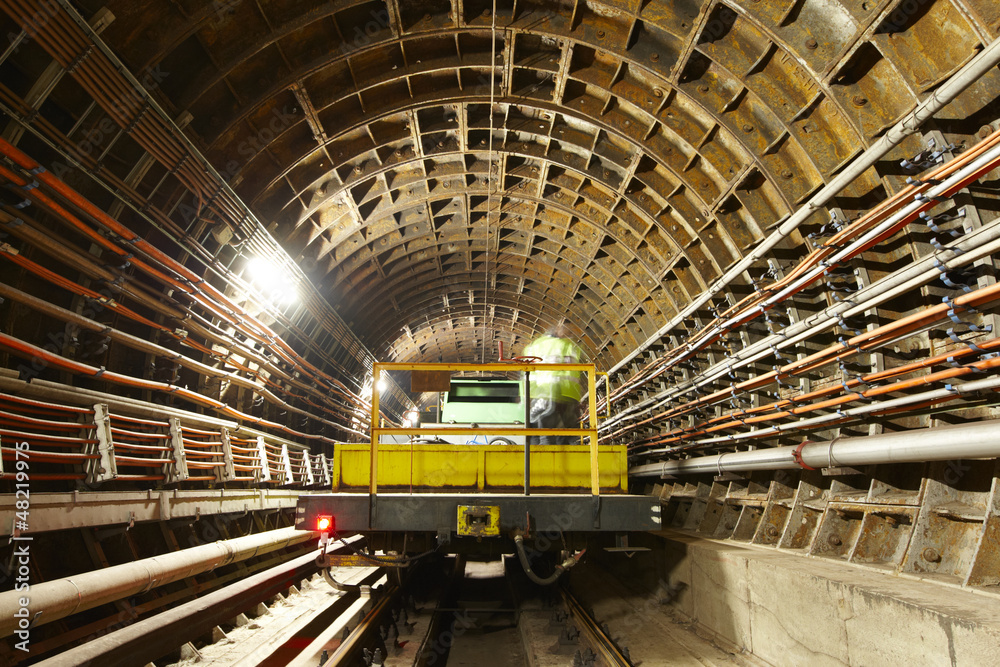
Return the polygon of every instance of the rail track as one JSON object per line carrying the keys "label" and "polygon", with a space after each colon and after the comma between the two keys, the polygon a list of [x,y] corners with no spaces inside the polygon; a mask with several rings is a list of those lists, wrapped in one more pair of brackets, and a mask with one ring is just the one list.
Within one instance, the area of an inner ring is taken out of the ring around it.
{"label": "rail track", "polygon": [[[578,597],[567,579],[550,588],[531,584],[513,557],[490,562],[433,556],[399,569],[373,566],[337,567],[321,572],[314,557],[293,560],[164,613],[139,622],[41,664],[48,665],[92,664],[123,665],[153,663],[159,667],[197,665],[324,667],[480,667],[630,667],[634,664],[629,650],[595,614],[586,600],[602,599],[589,594]],[[593,578],[578,580],[579,593],[592,593]],[[614,630],[625,637],[622,626]],[[162,658],[173,649],[172,658]]]}
{"label": "rail track", "polygon": [[[295,616],[293,621],[235,661],[223,656],[217,663],[239,667],[288,665],[292,667],[358,667],[370,665],[390,667],[462,667],[487,664],[493,667],[543,667],[532,655],[541,655],[565,665],[620,667],[632,666],[627,650],[617,646],[607,631],[567,587],[543,592],[530,586],[517,571],[507,571],[505,562],[467,562],[462,558],[450,558],[415,574],[421,581],[403,580],[400,585],[388,582],[385,568],[341,568],[335,573],[345,591],[326,591],[322,578],[316,575],[310,583],[311,596],[306,590],[288,600],[287,605],[314,606]],[[527,640],[519,629],[519,616],[526,607],[557,619],[554,631],[572,636],[574,641],[558,647],[554,637],[536,639],[534,647],[524,645]],[[209,647],[201,648],[201,661],[213,664]],[[316,595],[325,592],[329,597],[321,604],[315,604]]]}
{"label": "rail track", "polygon": [[564,605],[569,614],[575,621],[581,635],[581,644],[588,644],[591,648],[581,648],[579,652],[579,661],[585,664],[606,665],[610,667],[633,667],[627,648],[619,647],[610,634],[609,630],[595,619],[568,589],[562,587],[560,591]]}

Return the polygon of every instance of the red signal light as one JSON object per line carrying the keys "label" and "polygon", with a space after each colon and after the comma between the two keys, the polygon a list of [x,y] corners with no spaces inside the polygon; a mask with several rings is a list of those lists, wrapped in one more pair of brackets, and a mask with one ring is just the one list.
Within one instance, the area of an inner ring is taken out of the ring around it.
{"label": "red signal light", "polygon": [[333,529],[333,518],[330,516],[320,516],[317,520],[317,530],[323,532],[327,532]]}

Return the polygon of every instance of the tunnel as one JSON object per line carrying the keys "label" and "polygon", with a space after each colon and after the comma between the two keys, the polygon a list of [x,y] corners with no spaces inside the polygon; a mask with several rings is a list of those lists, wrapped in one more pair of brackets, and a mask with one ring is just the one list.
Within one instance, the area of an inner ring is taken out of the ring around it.
{"label": "tunnel", "polygon": [[[1000,4],[982,0],[0,0],[0,597],[3,664],[188,665],[215,644],[250,646],[233,633],[271,617],[285,648],[347,629],[317,611],[319,600],[344,614],[392,613],[378,640],[338,638],[345,664],[516,664],[458,647],[461,636],[491,634],[463,616],[462,571],[472,598],[490,587],[477,548],[503,558],[502,609],[528,589],[512,541],[500,550],[476,532],[445,558],[449,535],[408,536],[407,497],[380,506],[397,535],[360,535],[374,524],[378,434],[439,419],[440,388],[427,392],[412,373],[430,368],[482,367],[514,379],[537,337],[560,328],[591,368],[580,465],[597,465],[599,446],[618,453],[608,496],[594,468],[573,519],[590,537],[551,532],[539,568],[568,580],[514,613],[509,632],[527,664],[994,665],[1000,634],[1000,285]],[[346,488],[346,451],[367,452],[372,477],[358,536],[303,523],[301,501]],[[442,594],[419,652],[406,654],[407,599],[440,574]],[[523,440],[470,445],[482,461],[507,447],[528,495],[529,454]],[[295,664],[289,654],[246,651],[216,664]],[[652,515],[615,531],[616,493]],[[326,630],[279,615],[300,597]],[[574,643],[574,630],[597,637],[593,650]],[[436,463],[425,478],[445,480]]]}

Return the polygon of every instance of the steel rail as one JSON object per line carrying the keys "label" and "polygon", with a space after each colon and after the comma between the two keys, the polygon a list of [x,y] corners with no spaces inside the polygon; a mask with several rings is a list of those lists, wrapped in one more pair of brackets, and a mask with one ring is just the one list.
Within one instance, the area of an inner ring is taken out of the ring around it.
{"label": "steel rail", "polygon": [[[290,627],[286,627],[280,637],[274,638],[244,656],[234,663],[232,667],[273,667],[284,666],[303,661],[312,666],[318,664],[318,659],[313,659],[314,644],[321,640],[329,628],[346,625],[358,611],[356,603],[363,598],[359,590],[352,590],[345,593],[320,606],[304,617],[296,620]],[[356,583],[360,586],[373,586],[385,575],[384,568],[372,567],[362,578]],[[321,646],[317,652],[323,651]]]}
{"label": "steel rail", "polygon": [[576,622],[581,632],[585,634],[590,644],[609,667],[633,667],[633,663],[625,656],[612,639],[602,628],[600,624],[589,614],[575,597],[565,587],[560,589],[564,602]]}
{"label": "steel rail", "polygon": [[[340,644],[329,657],[328,661],[323,663],[323,667],[335,667],[341,665],[352,665],[357,664],[356,654],[364,647],[362,642],[373,633],[377,633],[384,615],[389,612],[399,595],[401,589],[395,585],[390,585],[377,600],[371,609],[367,612],[358,625]],[[301,662],[307,660],[315,655],[312,651],[322,638],[317,638],[301,655],[300,660],[290,664],[289,667],[293,667],[302,664],[317,664],[314,662]]]}
{"label": "steel rail", "polygon": [[[437,662],[442,656],[434,648],[441,646],[436,641],[442,631],[442,622],[449,609],[457,607],[458,595],[465,574],[466,558],[462,555],[456,555],[452,569],[448,576],[447,584],[438,599],[437,604],[432,611],[426,629],[415,652],[414,667],[429,667],[430,662]],[[451,650],[449,645],[444,651]]]}

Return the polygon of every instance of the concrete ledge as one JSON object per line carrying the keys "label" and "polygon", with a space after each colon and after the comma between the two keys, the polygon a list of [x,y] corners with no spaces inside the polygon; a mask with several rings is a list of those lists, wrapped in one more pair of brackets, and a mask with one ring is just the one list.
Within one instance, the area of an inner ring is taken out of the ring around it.
{"label": "concrete ledge", "polygon": [[675,607],[708,631],[774,665],[975,665],[996,664],[1000,635],[1000,601],[988,596],[926,581],[917,581],[821,559],[721,542],[668,530],[654,533],[664,541],[666,574],[671,584],[682,582],[688,586],[677,598]]}
{"label": "concrete ledge", "polygon": [[[31,534],[134,522],[157,521],[212,515],[294,508],[299,498],[308,494],[300,490],[280,489],[228,489],[122,491],[99,491],[31,493]],[[18,499],[12,494],[0,494],[0,512],[6,516],[13,516]],[[0,527],[0,538],[11,534],[12,522],[1,522]]]}

